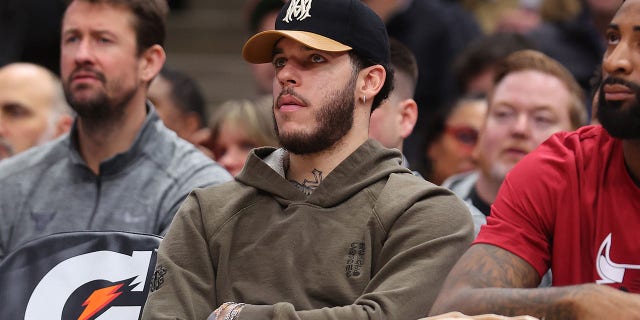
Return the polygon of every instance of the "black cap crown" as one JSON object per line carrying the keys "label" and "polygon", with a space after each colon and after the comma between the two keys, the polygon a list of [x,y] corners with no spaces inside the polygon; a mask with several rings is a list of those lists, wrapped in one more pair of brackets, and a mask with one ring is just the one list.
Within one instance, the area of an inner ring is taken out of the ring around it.
{"label": "black cap crown", "polygon": [[246,60],[252,63],[263,63],[270,62],[272,58],[273,47],[278,40],[283,37],[291,38],[315,49],[326,51],[339,52],[352,50],[374,63],[389,66],[390,62],[389,41],[385,26],[377,14],[359,0],[290,0],[281,10],[276,21],[276,30],[265,31],[257,34],[247,41],[243,49],[243,55]]}

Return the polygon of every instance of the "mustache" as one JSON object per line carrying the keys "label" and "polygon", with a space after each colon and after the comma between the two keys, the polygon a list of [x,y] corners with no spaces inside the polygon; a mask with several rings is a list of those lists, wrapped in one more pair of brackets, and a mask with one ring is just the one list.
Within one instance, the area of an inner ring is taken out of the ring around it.
{"label": "mustache", "polygon": [[640,85],[637,84],[617,77],[608,77],[604,79],[603,80],[600,86],[600,91],[602,91],[602,88],[606,85],[622,85],[627,87],[633,91],[636,92],[640,92]]}
{"label": "mustache", "polygon": [[283,95],[289,95],[299,100],[305,105],[309,106],[310,104],[308,100],[303,97],[299,95],[290,87],[285,87],[279,94],[275,102],[275,106],[279,105],[280,100]]}
{"label": "mustache", "polygon": [[102,82],[106,82],[106,77],[103,73],[86,66],[80,66],[75,69],[69,76],[69,80],[76,76],[77,73],[82,72],[92,73],[97,78]]}

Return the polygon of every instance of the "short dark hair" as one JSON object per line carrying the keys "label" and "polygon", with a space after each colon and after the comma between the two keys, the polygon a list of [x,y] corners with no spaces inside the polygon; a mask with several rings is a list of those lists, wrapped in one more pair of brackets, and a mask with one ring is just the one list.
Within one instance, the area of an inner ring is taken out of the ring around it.
{"label": "short dark hair", "polygon": [[496,33],[491,35],[485,36],[473,42],[458,55],[454,62],[453,68],[457,89],[462,93],[466,92],[467,87],[470,81],[475,77],[479,75],[489,68],[496,66],[498,62],[510,54],[517,51],[527,49],[535,49],[535,45],[523,35],[512,33]]}
{"label": "short dark hair", "polygon": [[166,80],[170,85],[170,97],[183,114],[187,114],[191,112],[195,113],[200,119],[199,128],[206,126],[205,99],[196,81],[191,77],[185,73],[165,66],[160,70],[160,76]]}
{"label": "short dark hair", "polygon": [[67,0],[67,6],[76,1],[85,1],[93,4],[98,3],[105,3],[116,6],[123,6],[131,10],[135,18],[133,27],[136,33],[137,47],[137,53],[140,54],[145,50],[156,44],[164,46],[166,34],[166,17],[169,11],[168,5],[166,0]]}
{"label": "short dark hair", "polygon": [[284,0],[255,0],[253,1],[249,1],[247,6],[248,14],[248,24],[250,33],[253,34],[257,33],[264,17],[268,14],[274,12],[278,13],[281,9],[284,4]]}
{"label": "short dark hair", "polygon": [[[396,39],[390,37],[390,53],[391,63],[395,72],[399,73],[406,74],[411,82],[411,92],[414,92],[418,79],[418,67],[416,58],[412,51],[405,45]],[[398,75],[394,75],[395,78]]]}
{"label": "short dark hair", "polygon": [[[394,86],[394,71],[391,66],[381,65],[384,67],[386,74],[385,82],[382,87],[378,94],[374,97],[371,110],[373,110],[379,106],[381,102],[387,99]],[[352,49],[349,53],[354,70],[355,73],[357,73],[365,68],[375,65],[380,63],[375,63],[359,54]]]}

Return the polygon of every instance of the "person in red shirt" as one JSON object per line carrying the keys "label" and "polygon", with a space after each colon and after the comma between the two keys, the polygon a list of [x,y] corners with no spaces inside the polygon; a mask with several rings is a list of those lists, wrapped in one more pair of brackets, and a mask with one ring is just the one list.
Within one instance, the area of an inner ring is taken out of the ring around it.
{"label": "person in red shirt", "polygon": [[[501,187],[487,222],[474,244],[457,263],[449,275],[430,313],[437,314],[455,310],[467,314],[496,313],[507,315],[526,314],[546,319],[636,319],[640,317],[640,249],[638,230],[640,226],[640,110],[640,56],[637,50],[637,43],[640,36],[640,0],[624,1],[609,26],[607,33],[608,42],[602,65],[603,78],[598,97],[598,117],[603,127],[588,126],[571,133],[556,134],[516,165]],[[534,289],[548,267],[553,271],[553,287]]]}

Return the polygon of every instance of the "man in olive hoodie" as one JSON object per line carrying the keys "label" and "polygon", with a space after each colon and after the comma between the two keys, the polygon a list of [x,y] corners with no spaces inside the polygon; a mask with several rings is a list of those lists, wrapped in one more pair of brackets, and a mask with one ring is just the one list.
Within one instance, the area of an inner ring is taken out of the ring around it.
{"label": "man in olive hoodie", "polygon": [[233,182],[193,192],[180,209],[159,249],[158,260],[142,319],[386,319],[416,319],[426,314],[434,300],[448,271],[468,246],[473,236],[471,218],[464,204],[448,191],[425,181],[401,166],[401,154],[367,138],[370,113],[390,93],[393,74],[389,67],[389,43],[383,22],[359,0],[292,1],[280,11],[275,29],[257,34],[245,44],[242,56],[251,63],[273,62],[276,73],[273,83],[274,113],[282,149],[264,148],[253,150],[243,170]]}

